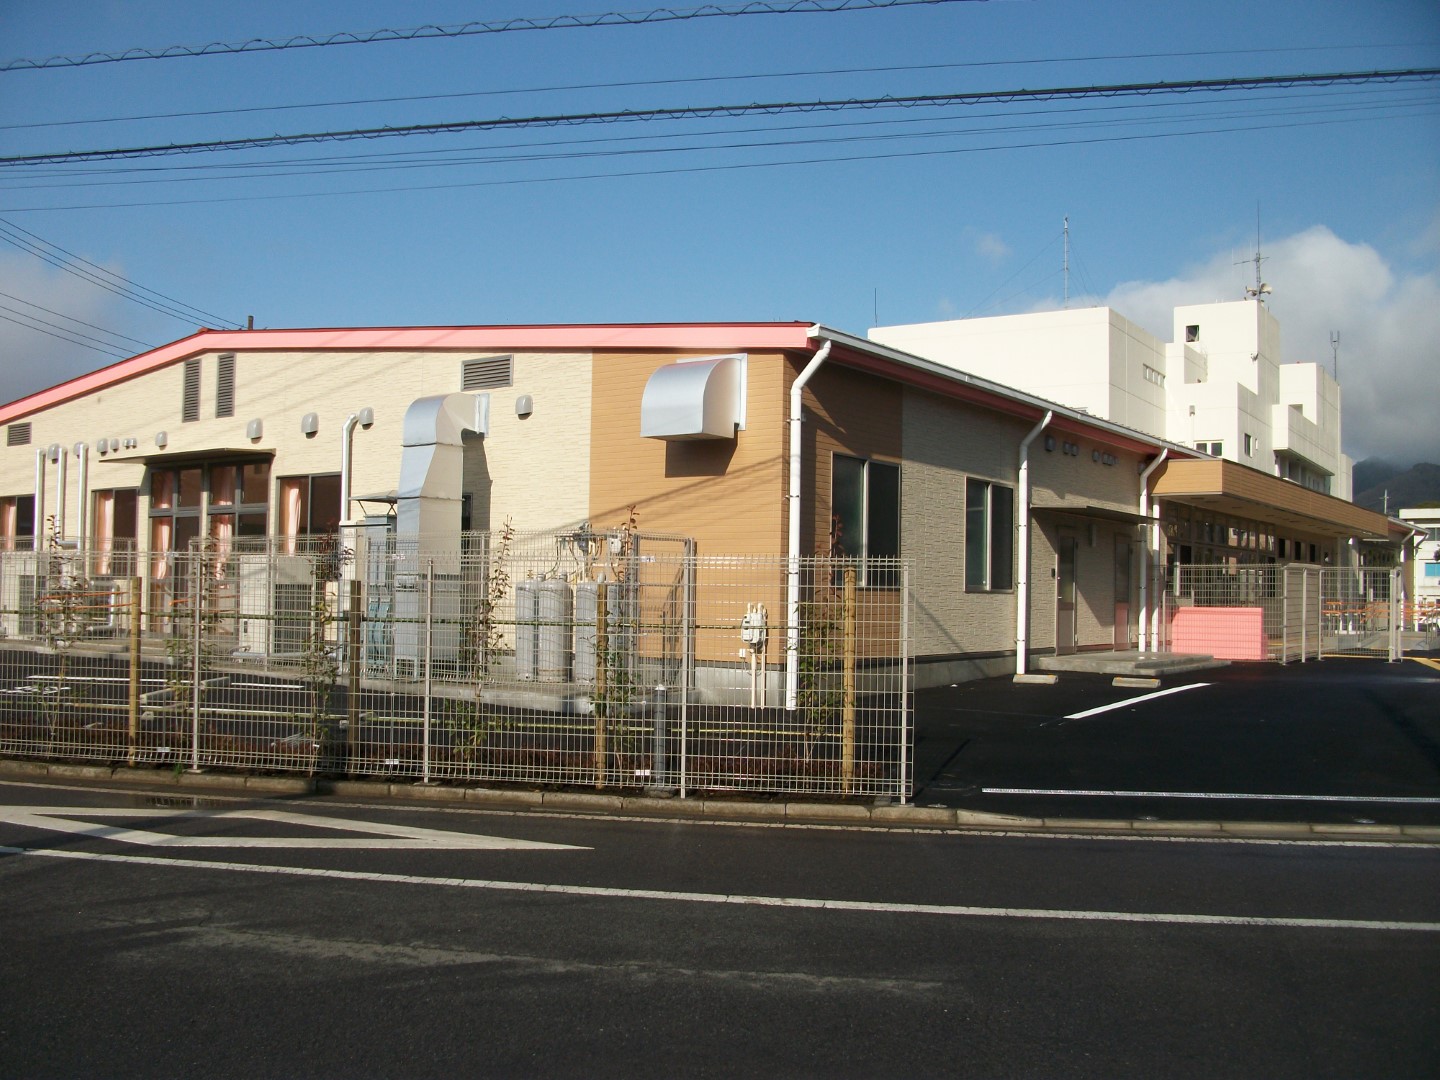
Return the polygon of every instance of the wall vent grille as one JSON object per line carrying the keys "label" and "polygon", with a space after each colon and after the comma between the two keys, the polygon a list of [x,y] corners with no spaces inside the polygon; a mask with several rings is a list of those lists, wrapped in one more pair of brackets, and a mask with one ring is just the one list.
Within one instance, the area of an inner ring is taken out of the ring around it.
{"label": "wall vent grille", "polygon": [[184,371],[182,406],[182,422],[198,421],[200,417],[200,359],[185,360]]}
{"label": "wall vent grille", "polygon": [[235,416],[236,356],[232,353],[219,355],[217,367],[216,418],[226,418]]}
{"label": "wall vent grille", "polygon": [[489,390],[513,386],[513,356],[503,356],[472,359],[462,361],[462,391]]}
{"label": "wall vent grille", "polygon": [[32,425],[29,421],[13,423],[7,427],[7,446],[22,446],[31,444],[32,434]]}

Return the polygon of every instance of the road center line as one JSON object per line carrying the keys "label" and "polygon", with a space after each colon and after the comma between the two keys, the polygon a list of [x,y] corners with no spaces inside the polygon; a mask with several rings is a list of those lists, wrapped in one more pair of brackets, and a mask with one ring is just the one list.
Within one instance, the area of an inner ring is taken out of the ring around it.
{"label": "road center line", "polygon": [[674,891],[423,876],[156,857],[47,849],[41,851],[0,845],[0,854],[194,869],[384,883],[605,898],[868,913],[937,915],[950,917],[997,918],[1296,929],[1440,933],[1440,922],[1426,922],[1101,911],[894,903]]}
{"label": "road center line", "polygon": [[1106,705],[1068,715],[1063,718],[1069,720],[1081,719],[1151,700],[1193,689],[1209,686],[1211,684],[1202,682],[1164,689],[1151,693],[1129,698]]}

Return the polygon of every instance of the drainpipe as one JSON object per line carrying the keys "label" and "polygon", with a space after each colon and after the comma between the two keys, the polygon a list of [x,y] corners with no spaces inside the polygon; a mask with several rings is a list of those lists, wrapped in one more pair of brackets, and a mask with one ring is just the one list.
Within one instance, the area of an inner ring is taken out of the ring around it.
{"label": "drainpipe", "polygon": [[83,551],[87,542],[88,518],[88,444],[78,442],[73,448],[79,462],[77,481],[78,495],[76,536],[79,544],[79,550]]}
{"label": "drainpipe", "polygon": [[[826,360],[834,343],[826,339],[791,386],[790,394],[789,439],[788,546],[787,588],[786,681],[785,708],[793,712],[798,706],[800,593],[801,589],[800,572],[803,388]],[[811,337],[818,335],[819,326],[811,330]]]}
{"label": "drainpipe", "polygon": [[51,458],[57,465],[57,471],[55,487],[56,500],[55,515],[55,535],[62,540],[66,537],[65,525],[67,496],[66,468],[68,456],[64,448],[56,444],[51,447]]}
{"label": "drainpipe", "polygon": [[1026,674],[1027,656],[1029,644],[1030,524],[1029,446],[1053,420],[1053,410],[1048,410],[1039,422],[1022,441],[1019,448],[1019,469],[1018,546],[1019,570],[1016,593],[1016,652],[1015,675],[1020,676]]}
{"label": "drainpipe", "polygon": [[347,416],[342,427],[342,455],[340,481],[341,524],[351,524],[350,506],[352,499],[352,485],[353,433],[356,426],[360,425],[368,428],[373,422],[373,409],[366,408]]}
{"label": "drainpipe", "polygon": [[46,468],[45,458],[48,451],[44,448],[38,448],[36,452],[36,460],[34,482],[34,510],[32,528],[32,549],[38,553],[44,549],[44,523],[45,495],[44,488]]}
{"label": "drainpipe", "polygon": [[1149,487],[1150,476],[1169,457],[1167,447],[1141,473],[1140,512],[1147,534],[1142,545],[1139,606],[1141,618],[1139,648],[1142,653],[1150,650],[1159,627],[1152,625],[1150,578],[1152,573],[1152,558],[1159,556],[1159,527],[1158,515],[1152,523]]}

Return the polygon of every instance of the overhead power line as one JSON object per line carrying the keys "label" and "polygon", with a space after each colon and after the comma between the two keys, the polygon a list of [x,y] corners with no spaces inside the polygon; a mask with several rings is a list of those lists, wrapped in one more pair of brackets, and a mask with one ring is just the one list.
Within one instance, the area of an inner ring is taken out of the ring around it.
{"label": "overhead power line", "polygon": [[240,326],[238,322],[200,309],[160,292],[127,280],[102,267],[5,220],[0,219],[0,240],[40,259],[53,267],[127,300],[181,321],[216,327]]}
{"label": "overhead power line", "polygon": [[81,151],[72,151],[0,157],[0,167],[30,166],[288,146],[339,141],[457,133],[486,130],[553,127],[586,124],[804,113],[865,109],[946,106],[984,103],[1213,92],[1388,82],[1430,81],[1440,77],[1440,68],[1413,68],[1377,71],[1158,82],[864,98],[681,107],[498,118],[227,139]]}
{"label": "overhead power line", "polygon": [[716,17],[738,17],[754,15],[815,14],[959,3],[978,3],[986,0],[755,0],[737,5],[708,5],[692,8],[509,19],[502,21],[336,33],[324,36],[298,35],[292,37],[170,46],[158,49],[134,48],[116,52],[98,52],[74,56],[56,56],[43,59],[16,59],[0,64],[0,72],[86,66],[142,60],[157,60],[415,40],[453,38],[490,34],[613,26],[637,26]]}

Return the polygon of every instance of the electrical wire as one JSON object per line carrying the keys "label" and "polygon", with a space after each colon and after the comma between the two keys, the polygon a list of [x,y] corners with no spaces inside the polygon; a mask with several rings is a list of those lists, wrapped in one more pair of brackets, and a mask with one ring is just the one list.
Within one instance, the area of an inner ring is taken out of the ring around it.
{"label": "electrical wire", "polygon": [[1440,77],[1440,68],[1414,68],[1377,71],[1177,81],[898,96],[623,110],[405,125],[94,150],[57,152],[0,157],[0,167],[12,168],[48,164],[108,160],[290,146],[325,142],[592,124],[843,111],[855,109],[909,108],[985,103],[1212,92],[1387,82],[1431,81]]}
{"label": "electrical wire", "polygon": [[184,322],[212,323],[217,326],[238,326],[242,324],[194,307],[158,291],[130,282],[103,268],[6,220],[0,219],[0,239],[62,271],[132,302]]}
{"label": "electrical wire", "polygon": [[674,79],[625,80],[600,83],[583,83],[353,99],[271,105],[8,124],[0,124],[0,130],[20,130],[161,120],[205,118],[371,105],[448,101],[488,97],[564,92],[643,88],[847,75],[887,74],[1103,62],[1208,58],[1283,53],[1301,53],[1412,48],[1414,43],[1383,43],[1372,45],[1351,45],[1155,53],[1099,54],[1067,57],[850,68],[815,69],[779,72],[702,76]]}
{"label": "electrical wire", "polygon": [[[128,342],[143,349],[154,348],[151,344],[62,313],[6,292],[0,292],[0,296],[74,324],[88,328],[115,339],[119,342]],[[114,344],[59,325],[18,310],[7,305],[0,305],[4,309],[66,331],[107,346]]]}
{"label": "electrical wire", "polygon": [[[1244,110],[1213,110],[1176,117],[1153,116],[1153,110],[1174,108],[1163,103],[1091,106],[1028,110],[1005,126],[981,125],[975,122],[1014,114],[964,115],[965,127],[935,127],[936,117],[875,120],[816,125],[731,129],[721,133],[672,133],[579,140],[508,143],[481,148],[292,159],[279,163],[250,163],[238,165],[176,165],[59,171],[49,181],[9,185],[10,191],[215,182],[372,173],[612,158],[924,139],[939,139],[1032,132],[1057,128],[1114,127],[1164,123],[1187,124],[1242,118],[1249,120],[1358,112],[1395,114],[1412,106],[1435,107],[1435,101],[1427,96],[1395,100]],[[853,133],[858,129],[908,126],[926,124],[926,130]],[[655,145],[683,141],[705,140],[695,145]],[[1103,113],[1099,117],[1076,119],[1084,112]],[[736,140],[741,135],[765,135],[771,137]],[[1146,109],[1146,115],[1114,115]],[[794,132],[818,133],[811,137],[795,137]],[[847,134],[817,134],[829,130]],[[724,135],[733,141],[714,141]]]}
{"label": "electrical wire", "polygon": [[158,49],[132,48],[116,53],[98,52],[75,56],[53,56],[42,60],[22,58],[0,63],[0,72],[76,67],[144,60],[162,60],[392,42],[451,38],[531,31],[639,26],[716,17],[732,18],[756,15],[822,14],[921,6],[937,6],[958,3],[981,3],[987,0],[772,0],[753,0],[735,6],[709,5],[688,9],[657,9],[646,11],[553,16],[542,18],[516,18],[495,22],[473,22],[446,26],[430,25],[400,29],[382,29],[359,32],[339,32],[321,37],[302,35],[280,38],[170,46]]}
{"label": "electrical wire", "polygon": [[1271,124],[1218,126],[1198,130],[1004,143],[956,148],[794,158],[786,160],[602,172],[415,185],[261,195],[55,205],[6,208],[6,212],[53,211],[213,204],[323,198],[344,195],[369,195],[527,185],[534,184],[726,172],[786,166],[831,165],[910,158],[948,156],[999,151],[1156,140],[1230,133],[1333,125],[1373,119],[1368,117]]}

